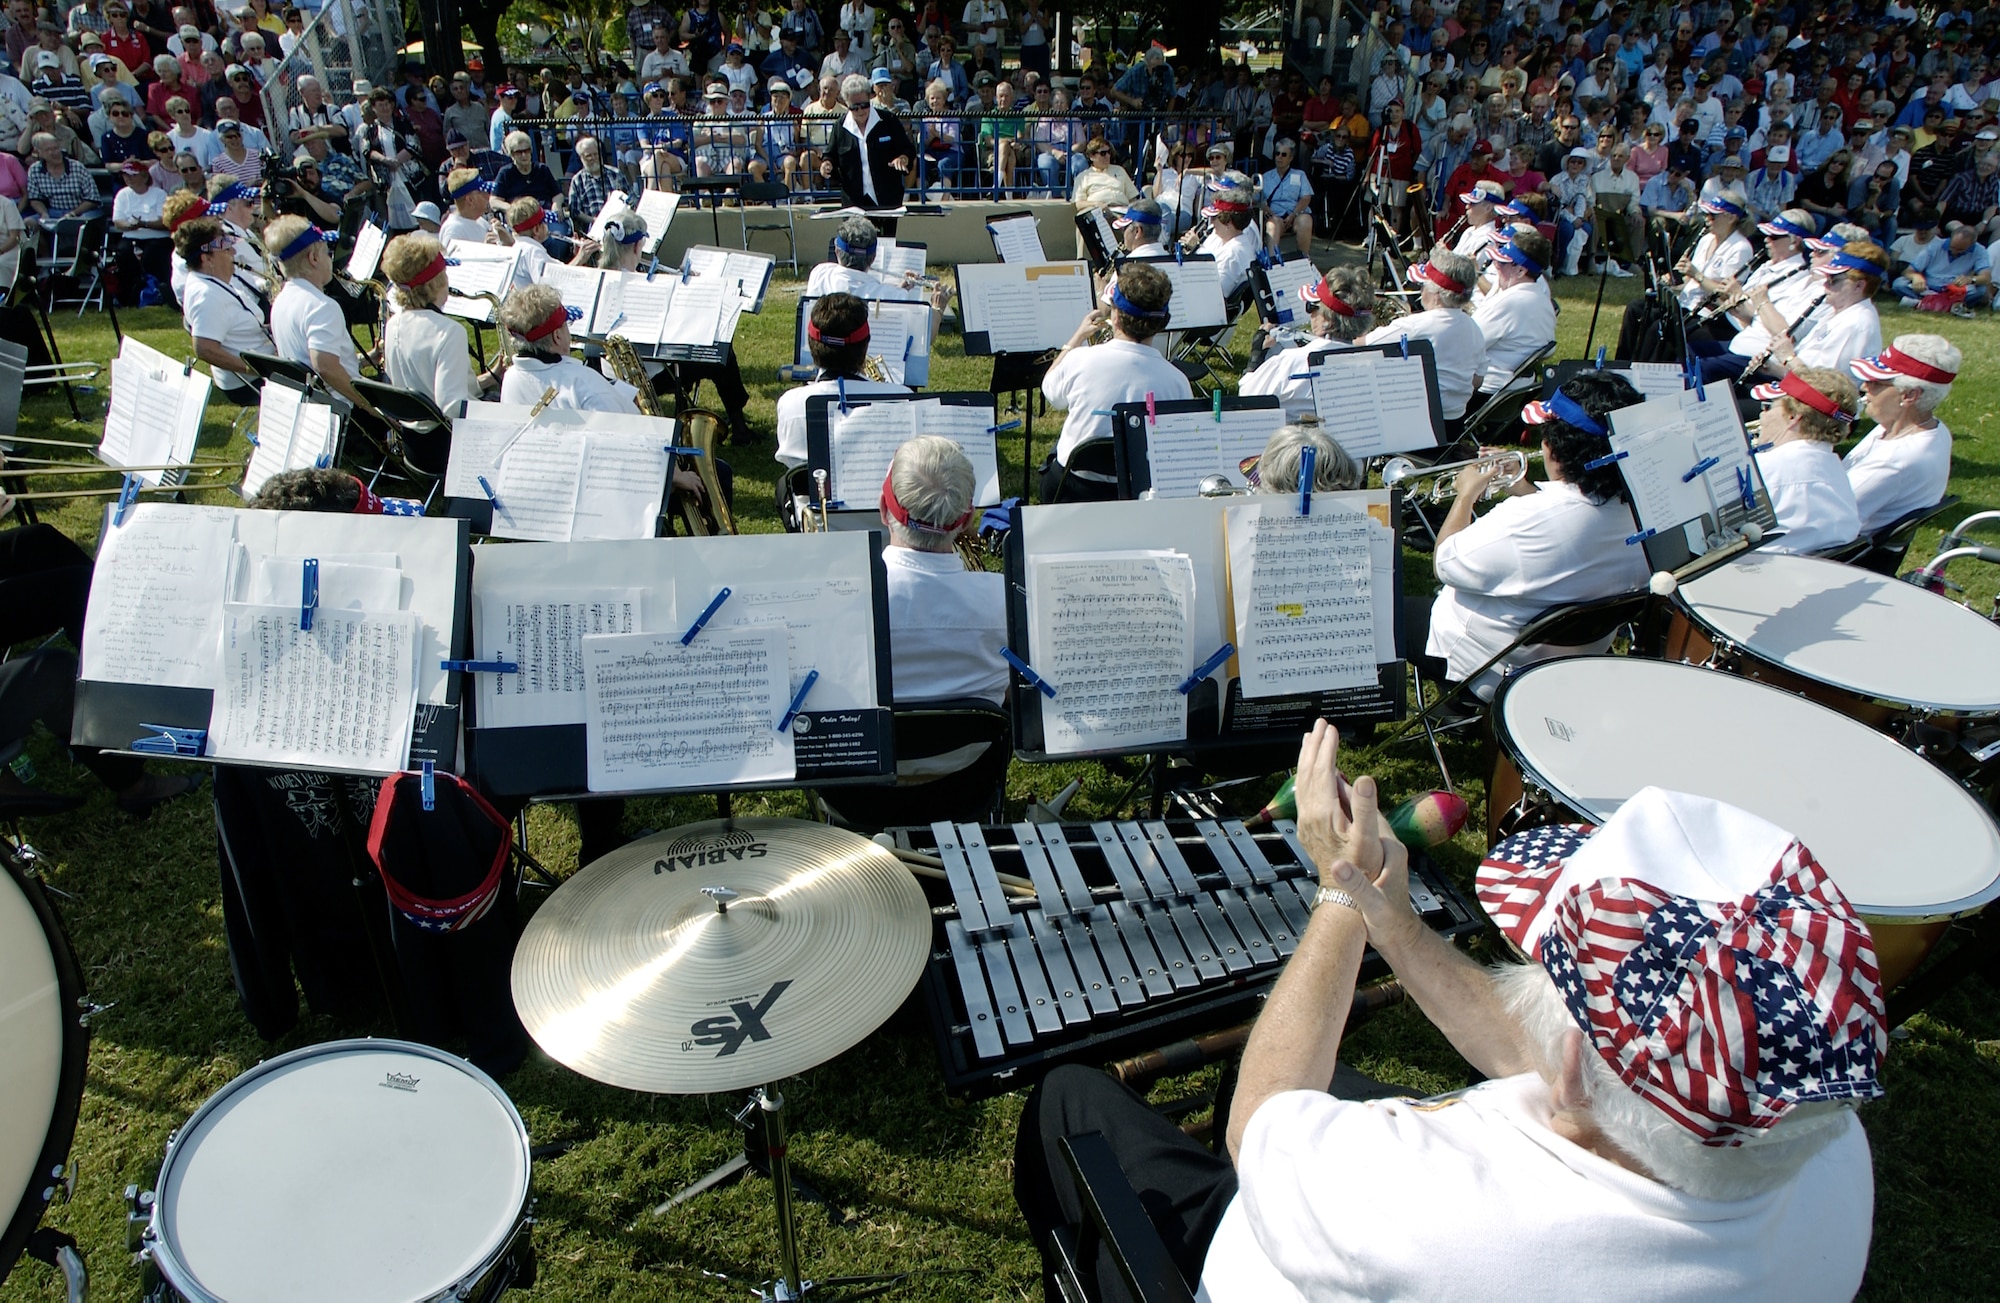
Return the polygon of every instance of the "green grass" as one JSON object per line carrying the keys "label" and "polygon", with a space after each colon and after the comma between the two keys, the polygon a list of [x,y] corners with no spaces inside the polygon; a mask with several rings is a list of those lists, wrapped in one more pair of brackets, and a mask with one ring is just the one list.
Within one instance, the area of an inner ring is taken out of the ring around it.
{"label": "green grass", "polygon": [[[179,802],[135,826],[42,736],[30,748],[49,786],[90,796],[83,811],[32,827],[94,999],[111,1006],[94,1024],[88,1093],[72,1156],[79,1170],[77,1198],[48,1217],[82,1243],[100,1297],[132,1297],[138,1280],[124,1249],[122,1187],[153,1182],[166,1136],[214,1091],[264,1056],[331,1038],[391,1031],[309,1018],[277,1044],[259,1041],[236,1008],[222,933],[212,817],[205,799]],[[798,1216],[809,1275],[920,1268],[925,1274],[896,1297],[955,1301],[1034,1298],[1035,1263],[1011,1202],[1009,1169],[1019,1095],[968,1104],[945,1095],[923,1019],[908,1008],[882,1031],[839,1059],[788,1083],[796,1157],[851,1219],[838,1229],[811,1207]],[[755,1179],[654,1219],[651,1205],[732,1153],[735,1096],[653,1098],[599,1086],[537,1055],[504,1082],[538,1144],[575,1141],[568,1153],[536,1166],[542,1299],[740,1299],[740,1286],[702,1279],[702,1267],[756,1280],[772,1271],[774,1232],[768,1185]],[[2000,1011],[1989,984],[1974,978],[1906,1026],[1886,1065],[1887,1098],[1862,1110],[1875,1154],[1877,1218],[1866,1296],[1874,1300],[1989,1297],[2000,1272]],[[1953,487],[1968,511],[2000,505],[2000,440],[1994,437],[1996,327],[1888,308],[1884,333],[1918,328],[1948,335],[1967,350],[1967,367],[1945,414],[1957,437]],[[1463,1083],[1467,1068],[1421,1017],[1405,1009],[1382,1016],[1351,1037],[1343,1053],[1364,1070],[1427,1092]],[[751,422],[768,433],[780,388],[772,370],[789,347],[794,284],[777,286],[762,317],[745,319],[738,343],[752,391]],[[1016,766],[1008,784],[1013,810],[1082,777],[1075,813],[1095,817],[1130,808],[1127,779],[1096,765]],[[746,530],[775,530],[767,450],[735,450],[738,518]],[[1394,799],[1434,785],[1432,769],[1411,750],[1362,751],[1354,767],[1378,774]],[[574,871],[575,829],[566,807],[536,807],[529,818],[534,849],[559,873]],[[58,397],[29,401],[20,433],[95,443],[102,407],[75,423]],[[933,360],[932,389],[984,389],[989,368],[946,336]],[[664,828],[713,815],[710,799],[632,801],[627,829]],[[62,314],[57,327],[67,356],[104,358],[113,346],[107,321]],[[1562,285],[1561,356],[1580,356],[1596,284]],[[188,347],[176,317],[152,310],[121,314],[127,330],[177,356]],[[0,1289],[0,1301],[59,1299],[54,1273],[28,1261]],[[1458,744],[1447,755],[1477,818],[1484,782],[1476,747]],[[75,503],[44,515],[87,544],[96,537],[96,509]],[[1439,853],[1452,872],[1468,878],[1482,845],[1468,832]],[[738,813],[804,814],[797,794],[737,799]],[[1993,598],[2000,570],[1963,565],[1954,574],[1984,604]],[[242,444],[225,447],[228,410],[213,410],[202,455],[244,456]],[[1597,339],[1616,337],[1617,312],[1631,290],[1612,284]],[[1020,485],[1020,445],[1003,450],[1005,486]],[[1233,788],[1242,811],[1253,809],[1272,784]],[[1192,1093],[1208,1076],[1166,1082],[1161,1098]],[[1037,421],[1037,460],[1059,426],[1048,416]],[[1410,589],[1429,583],[1426,557],[1411,556]],[[1922,811],[1884,811],[1912,823],[1914,856]],[[1930,556],[1938,530],[1919,538],[1912,557]],[[1857,773],[1850,799],[1866,799],[1868,775]]]}

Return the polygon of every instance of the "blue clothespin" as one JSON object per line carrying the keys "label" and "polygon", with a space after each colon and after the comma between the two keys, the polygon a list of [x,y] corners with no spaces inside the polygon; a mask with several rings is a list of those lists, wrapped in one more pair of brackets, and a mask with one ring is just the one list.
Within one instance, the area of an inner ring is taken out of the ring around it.
{"label": "blue clothespin", "polygon": [[1008,432],[1021,427],[1023,421],[1018,418],[1007,422],[987,427],[989,433],[999,434]]}
{"label": "blue clothespin", "polygon": [[1312,488],[1315,481],[1317,449],[1309,445],[1301,448],[1299,472],[1300,504],[1300,514],[1305,517],[1310,515]]}
{"label": "blue clothespin", "polygon": [[1408,335],[1405,333],[1400,336],[1400,341],[1399,345],[1402,358],[1407,359],[1409,355],[1408,349],[1409,339]]}
{"label": "blue clothespin", "polygon": [[1212,409],[1215,422],[1221,424],[1223,417],[1223,391],[1218,387],[1212,395]]}
{"label": "blue clothespin", "polygon": [[123,526],[129,509],[137,503],[141,482],[137,476],[128,474],[123,478],[114,515],[114,527]]}
{"label": "blue clothespin", "polygon": [[680,639],[680,645],[684,647],[689,646],[694,639],[733,592],[728,586],[721,587],[715,596]]}
{"label": "blue clothespin", "polygon": [[1157,415],[1155,393],[1149,390],[1146,395],[1145,400],[1148,424],[1157,424]]}
{"label": "blue clothespin", "polygon": [[1625,541],[1628,546],[1640,544],[1646,540],[1655,536],[1657,532],[1655,529],[1648,528],[1627,537]]}
{"label": "blue clothespin", "polygon": [[261,445],[255,430],[249,430],[245,432],[246,439],[251,447],[255,448]]}
{"label": "blue clothespin", "polygon": [[848,414],[850,410],[845,389],[844,377],[836,377],[838,397],[838,409],[842,415]]}
{"label": "blue clothespin", "polygon": [[1233,643],[1227,643],[1196,668],[1192,675],[1179,685],[1178,690],[1182,695],[1189,695],[1198,684],[1219,669],[1235,651]]}
{"label": "blue clothespin", "polygon": [[1705,387],[1698,367],[1690,367],[1689,372],[1689,379],[1697,394],[1698,402],[1707,402]]}
{"label": "blue clothespin", "polygon": [[421,803],[424,811],[429,812],[435,810],[435,763],[429,759],[421,762],[420,777]]}
{"label": "blue clothespin", "polygon": [[1586,462],[1584,469],[1588,471],[1593,471],[1616,463],[1628,457],[1630,452],[1621,450]]}
{"label": "blue clothespin", "polygon": [[649,283],[653,281],[658,266],[657,257],[651,263],[647,268],[645,278]]}
{"label": "blue clothespin", "polygon": [[142,722],[139,727],[153,731],[153,735],[134,740],[127,749],[143,754],[169,756],[200,757],[205,747],[206,729],[184,728]]}
{"label": "blue clothespin", "polygon": [[1041,677],[1023,660],[1009,648],[1001,648],[1001,655],[1024,679],[1030,686],[1052,699],[1056,697],[1058,689]]}
{"label": "blue clothespin", "polygon": [[496,512],[505,512],[495,490],[492,485],[484,475],[477,476],[477,481],[481,489],[486,495],[492,508]]}
{"label": "blue clothespin", "polygon": [[791,729],[793,721],[800,712],[809,693],[819,677],[819,672],[815,669],[808,671],[798,690],[793,696],[787,709],[775,729],[781,734]]}
{"label": "blue clothespin", "polygon": [[685,259],[680,269],[680,280],[683,285],[687,284],[690,276],[690,269]]}
{"label": "blue clothespin", "polygon": [[301,631],[310,631],[313,627],[314,616],[319,600],[319,561],[315,558],[305,558],[302,567],[302,589],[299,627]]}
{"label": "blue clothespin", "polygon": [[1771,450],[1775,445],[1772,441],[1752,445],[1751,449],[1752,455]]}
{"label": "blue clothespin", "polygon": [[1174,257],[1177,265],[1184,265],[1184,250],[1177,240],[1173,247]]}
{"label": "blue clothespin", "polygon": [[1735,473],[1740,499],[1746,512],[1754,511],[1756,506],[1754,480],[1750,470],[1747,466],[1736,468]]}
{"label": "blue clothespin", "polygon": [[1689,483],[1720,463],[1720,457],[1712,456],[1699,461],[1681,476],[1682,483]]}
{"label": "blue clothespin", "polygon": [[1597,351],[1595,362],[1595,369],[1600,370],[1604,369],[1607,352],[1607,346],[1600,346]]}
{"label": "blue clothespin", "polygon": [[672,445],[664,445],[664,450],[671,456],[699,456],[704,454],[700,448],[690,446]]}
{"label": "blue clothespin", "polygon": [[441,671],[452,672],[498,674],[515,674],[519,672],[519,665],[513,661],[467,659],[461,660],[443,659],[439,662]]}
{"label": "blue clothespin", "polygon": [[331,469],[333,462],[333,456],[331,452],[323,453],[314,463],[314,469]]}

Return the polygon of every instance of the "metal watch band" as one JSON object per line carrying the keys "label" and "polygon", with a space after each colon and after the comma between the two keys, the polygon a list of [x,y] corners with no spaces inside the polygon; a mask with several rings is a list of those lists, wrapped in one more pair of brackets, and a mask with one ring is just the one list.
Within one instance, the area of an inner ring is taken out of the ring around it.
{"label": "metal watch band", "polygon": [[1358,903],[1354,896],[1345,890],[1333,887],[1320,886],[1313,899],[1313,906],[1315,910],[1326,904],[1335,904],[1359,911]]}

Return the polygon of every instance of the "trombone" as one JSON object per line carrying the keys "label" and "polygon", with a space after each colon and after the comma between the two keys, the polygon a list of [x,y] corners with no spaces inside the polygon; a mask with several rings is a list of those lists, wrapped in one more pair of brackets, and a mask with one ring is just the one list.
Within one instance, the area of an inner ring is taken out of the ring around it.
{"label": "trombone", "polygon": [[[1391,457],[1382,465],[1381,476],[1384,488],[1402,488],[1413,497],[1421,497],[1435,505],[1440,505],[1456,497],[1456,472],[1475,467],[1491,467],[1498,473],[1482,495],[1482,500],[1493,498],[1511,488],[1525,478],[1530,461],[1540,462],[1542,454],[1538,451],[1515,449],[1483,454],[1477,457],[1423,467],[1405,457]],[[1421,480],[1434,476],[1429,492],[1422,491]]]}

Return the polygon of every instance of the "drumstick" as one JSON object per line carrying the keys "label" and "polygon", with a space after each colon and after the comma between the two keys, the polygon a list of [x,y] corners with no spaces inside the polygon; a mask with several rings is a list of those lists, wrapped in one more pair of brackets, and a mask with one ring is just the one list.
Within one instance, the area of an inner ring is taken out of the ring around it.
{"label": "drumstick", "polygon": [[[917,876],[938,880],[947,880],[942,859],[921,853],[891,847],[887,849]],[[1004,890],[1017,895],[1032,896],[1036,894],[1032,881],[1014,875],[995,873]]]}

